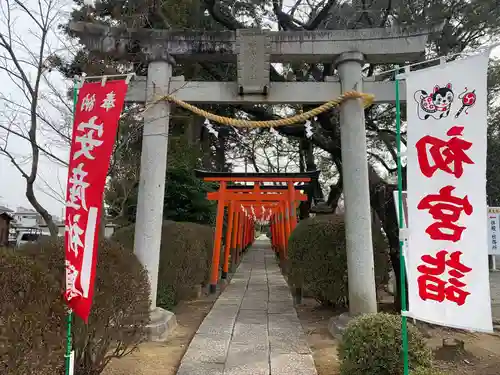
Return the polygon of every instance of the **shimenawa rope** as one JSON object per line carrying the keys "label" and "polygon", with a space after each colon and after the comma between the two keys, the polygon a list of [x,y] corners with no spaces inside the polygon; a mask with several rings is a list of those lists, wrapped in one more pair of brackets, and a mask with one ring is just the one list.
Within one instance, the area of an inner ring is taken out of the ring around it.
{"label": "shimenawa rope", "polygon": [[174,103],[195,114],[208,119],[219,124],[237,127],[246,128],[275,127],[291,125],[297,125],[326,111],[341,104],[345,101],[352,99],[362,99],[364,108],[370,106],[374,100],[374,95],[353,91],[349,91],[336,98],[308,111],[286,118],[264,121],[253,121],[242,119],[237,119],[216,115],[179,99],[172,95],[166,95],[149,104],[144,111],[144,112],[151,108],[151,106],[161,101],[167,101]]}

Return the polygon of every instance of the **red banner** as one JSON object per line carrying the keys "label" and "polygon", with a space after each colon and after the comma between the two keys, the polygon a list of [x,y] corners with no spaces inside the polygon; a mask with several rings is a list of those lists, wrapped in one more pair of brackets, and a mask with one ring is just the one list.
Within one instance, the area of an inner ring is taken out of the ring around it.
{"label": "red banner", "polygon": [[104,86],[100,82],[85,83],[79,91],[78,99],[75,110],[73,130],[68,172],[65,219],[66,277],[65,300],[74,313],[87,322],[91,309],[94,286],[98,239],[105,183],[117,131],[119,118],[122,110],[128,85],[124,80],[108,81]]}

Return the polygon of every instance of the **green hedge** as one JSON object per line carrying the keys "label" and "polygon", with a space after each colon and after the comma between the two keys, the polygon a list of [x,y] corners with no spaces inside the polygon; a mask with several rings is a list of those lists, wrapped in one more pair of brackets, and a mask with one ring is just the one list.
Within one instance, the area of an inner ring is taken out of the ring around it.
{"label": "green hedge", "polygon": [[[299,222],[289,239],[289,264],[290,280],[298,286],[302,285],[305,290],[323,304],[333,306],[348,306],[348,287],[345,227],[343,216],[339,215],[320,215]],[[388,255],[388,246],[384,236],[377,228],[372,228],[375,268],[375,277],[376,285],[380,286],[388,282],[390,266]]]}
{"label": "green hedge", "polygon": [[41,265],[31,259],[22,256],[9,249],[0,249],[0,375],[17,375],[28,374],[51,375],[55,372],[60,371],[63,365],[64,347],[64,324],[65,310],[61,300],[61,283]]}
{"label": "green hedge", "polygon": [[[343,335],[342,340],[338,348],[339,358],[341,362],[340,371],[341,375],[403,375],[401,320],[401,316],[382,313],[368,314],[358,317],[349,323]],[[430,372],[432,356],[432,352],[426,345],[424,337],[415,326],[408,324],[409,364],[411,369],[417,369],[414,375],[431,375],[434,373]]]}
{"label": "green hedge", "polygon": [[[9,362],[18,360],[25,366],[35,366],[39,367],[28,371],[18,370],[16,366],[10,366],[5,374],[14,375],[39,374],[61,374],[64,369],[64,354],[61,349],[65,344],[65,323],[66,309],[62,297],[65,284],[65,248],[63,239],[47,238],[39,242],[26,244],[14,253],[1,252],[2,271],[0,275],[0,284],[2,291],[11,290],[10,297],[0,302],[2,309],[0,313],[0,329],[4,332],[9,332],[5,337],[9,338],[10,345],[17,351],[8,353]],[[96,375],[101,373],[112,358],[122,357],[137,347],[146,337],[146,327],[149,323],[150,299],[150,288],[146,271],[139,262],[130,248],[125,248],[113,241],[101,240],[98,246],[98,258],[93,303],[87,326],[76,315],[72,329],[75,354],[75,375]],[[6,347],[4,342],[0,342],[0,348]],[[45,360],[46,365],[36,364]],[[57,357],[52,362],[52,356]],[[3,332],[0,337],[4,340]]]}
{"label": "green hedge", "polygon": [[[157,305],[169,310],[181,300],[190,298],[193,288],[204,284],[207,280],[209,275],[213,245],[213,229],[209,226],[194,223],[165,221],[162,227],[162,236],[160,254],[160,262],[158,280]],[[112,239],[129,247],[133,247],[135,226],[133,225],[118,230],[114,233]]]}

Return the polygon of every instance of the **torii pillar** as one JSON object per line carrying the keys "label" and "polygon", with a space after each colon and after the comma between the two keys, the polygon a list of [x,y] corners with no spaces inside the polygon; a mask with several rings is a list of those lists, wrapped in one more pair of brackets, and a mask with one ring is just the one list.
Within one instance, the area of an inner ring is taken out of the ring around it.
{"label": "torii pillar", "polygon": [[[151,302],[151,310],[158,309],[156,305],[161,238],[163,218],[163,206],[165,187],[165,173],[167,166],[168,136],[169,128],[170,105],[169,101],[159,101],[152,105],[144,114],[144,121],[138,194],[134,244],[134,251],[142,265],[146,268],[149,277],[151,292],[150,298]],[[156,98],[168,94],[170,81],[172,74],[172,66],[168,60],[160,57],[149,62],[146,88],[147,102],[153,102]]]}
{"label": "torii pillar", "polygon": [[[376,288],[374,283],[365,282],[368,280],[375,280],[372,238],[372,226],[367,157],[366,132],[364,110],[360,99],[351,99],[340,105],[340,122],[343,188],[345,210],[346,244],[349,292],[349,311],[351,315],[377,312]],[[349,91],[356,91],[363,92],[362,83],[362,67],[364,60],[363,54],[359,52],[348,52],[339,56],[335,62],[338,71],[343,93]]]}
{"label": "torii pillar", "polygon": [[176,325],[175,315],[157,306],[157,292],[163,217],[163,207],[165,188],[165,174],[167,167],[168,139],[169,129],[170,105],[168,101],[154,101],[159,97],[168,94],[172,72],[173,60],[166,51],[159,50],[151,54],[148,67],[146,90],[146,103],[154,103],[144,114],[144,121],[137,206],[134,242],[134,252],[147,271],[150,286],[151,316],[151,323],[149,327],[149,338],[154,341],[164,341]]}

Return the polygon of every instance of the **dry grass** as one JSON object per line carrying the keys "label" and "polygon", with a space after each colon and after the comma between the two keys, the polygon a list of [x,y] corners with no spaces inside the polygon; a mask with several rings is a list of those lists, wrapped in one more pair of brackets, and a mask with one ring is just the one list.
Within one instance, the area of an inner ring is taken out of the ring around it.
{"label": "dry grass", "polygon": [[[500,375],[500,334],[497,332],[493,334],[468,333],[460,331],[421,325],[428,339],[428,344],[435,352],[435,366],[450,375]],[[337,342],[328,331],[328,323],[330,318],[335,315],[334,311],[323,308],[313,299],[305,298],[302,305],[296,309],[308,339],[319,375],[339,375],[339,365],[337,355]],[[442,349],[443,339],[456,339],[464,342],[464,351],[453,352]]]}
{"label": "dry grass", "polygon": [[198,300],[179,303],[174,310],[178,325],[167,342],[161,343],[147,343],[141,344],[138,351],[121,359],[113,361],[104,371],[103,375],[159,375],[175,375],[181,360],[190,342],[201,323],[210,310],[213,304],[212,298],[203,297]]}

